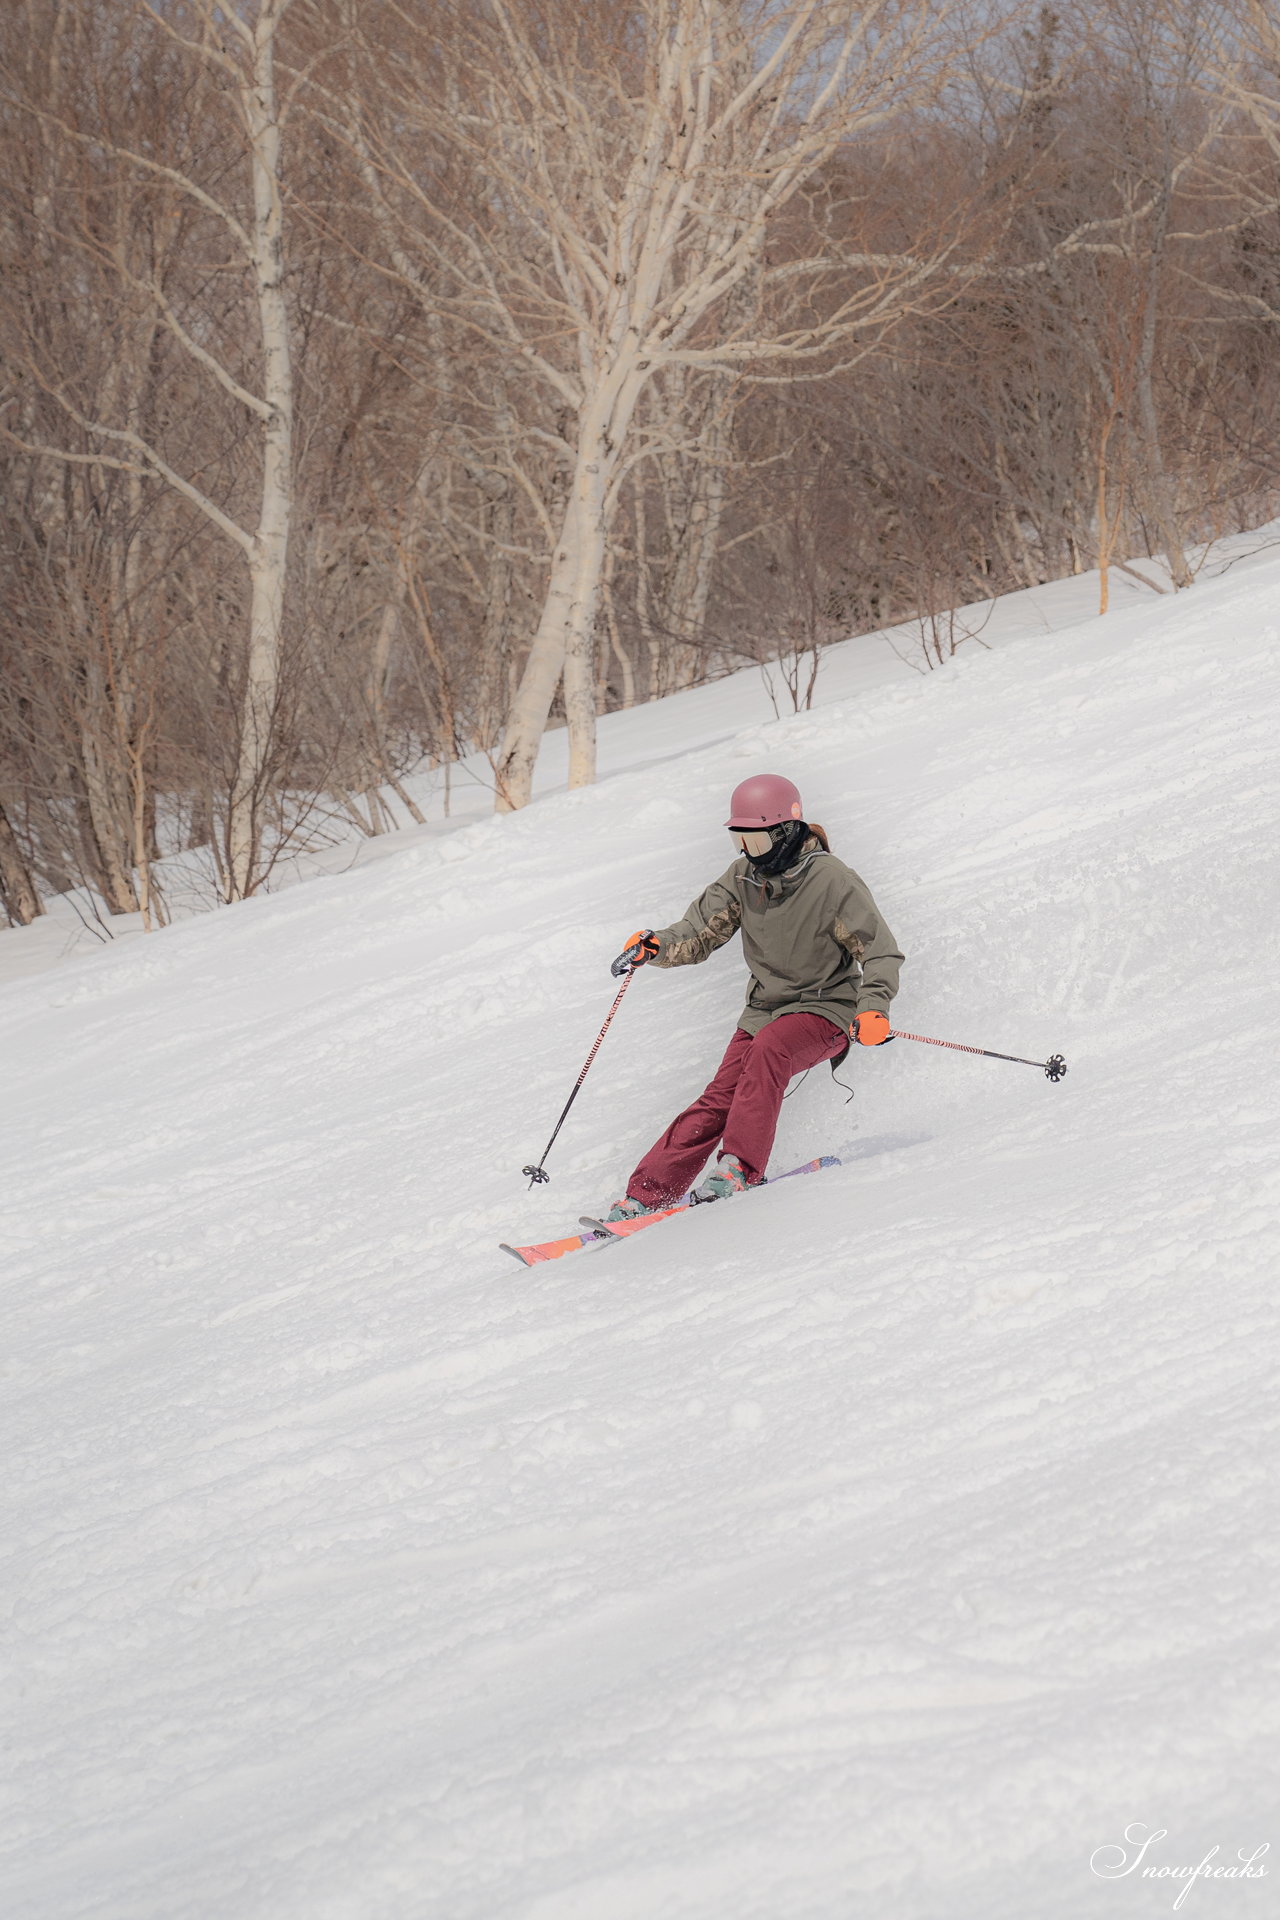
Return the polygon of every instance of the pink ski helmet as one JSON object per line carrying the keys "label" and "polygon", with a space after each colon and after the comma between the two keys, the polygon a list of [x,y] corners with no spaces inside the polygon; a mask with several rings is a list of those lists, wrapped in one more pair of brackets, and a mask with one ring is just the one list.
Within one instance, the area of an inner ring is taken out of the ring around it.
{"label": "pink ski helmet", "polygon": [[798,789],[785,777],[774,775],[756,775],[740,783],[732,794],[730,815],[726,827],[743,831],[756,831],[803,818],[803,807]]}

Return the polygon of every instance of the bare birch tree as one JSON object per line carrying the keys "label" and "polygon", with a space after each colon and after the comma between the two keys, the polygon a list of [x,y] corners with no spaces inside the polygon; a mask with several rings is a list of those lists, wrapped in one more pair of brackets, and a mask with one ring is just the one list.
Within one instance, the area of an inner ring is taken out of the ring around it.
{"label": "bare birch tree", "polygon": [[[569,490],[552,529],[543,606],[507,719],[497,768],[499,809],[526,804],[542,735],[560,679],[570,739],[569,784],[588,784],[595,776],[594,634],[609,537],[623,480],[650,451],[636,425],[639,396],[662,369],[820,365],[838,341],[879,332],[921,295],[933,262],[916,257],[765,256],[768,237],[797,196],[846,143],[916,112],[941,84],[940,14],[931,0],[643,0],[498,0],[485,10],[401,7],[377,63],[384,99],[348,133],[376,179],[375,197],[404,230],[417,226],[419,260],[438,304],[489,349],[521,368],[571,420]],[[404,129],[461,153],[491,195],[486,217],[465,222]],[[758,271],[766,293],[748,322],[724,319],[736,289]],[[840,294],[823,299],[838,266],[845,279]]]}
{"label": "bare birch tree", "polygon": [[[37,341],[31,341],[23,373],[54,402],[82,439],[83,449],[11,436],[31,454],[164,482],[238,548],[250,579],[248,630],[237,750],[226,824],[224,884],[228,898],[244,897],[256,884],[263,826],[262,808],[279,685],[288,545],[293,507],[293,380],[285,280],[282,150],[283,116],[275,72],[280,26],[294,0],[257,0],[243,11],[204,0],[163,7],[148,0],[128,0],[128,25],[167,38],[196,69],[198,99],[212,117],[230,107],[239,163],[227,180],[199,179],[191,165],[114,136],[108,106],[96,125],[63,115],[36,91],[9,98],[44,135],[82,149],[98,165],[108,165],[130,195],[157,200],[161,223],[191,210],[213,221],[243,280],[256,319],[257,351],[238,338],[232,352],[210,344],[202,314],[182,311],[151,264],[119,252],[105,260],[210,387],[236,404],[257,441],[261,473],[254,513],[243,517],[207,490],[200,475],[172,462],[161,443],[124,412],[102,417],[85,413],[64,370],[47,364]],[[105,257],[96,235],[69,225],[63,238],[101,263]],[[55,46],[66,8],[55,15]]]}
{"label": "bare birch tree", "polygon": [[920,614],[946,653],[955,605],[1147,550],[1189,553],[1191,542],[1265,520],[1280,507],[1280,93],[1275,0],[1088,0],[1021,33],[1017,0],[972,10],[978,34],[1013,28],[939,99],[962,7],[905,0],[555,0],[7,0],[0,25],[0,893],[12,916],[82,883],[111,915],[157,910],[150,870],[158,855],[213,844],[228,897],[267,885],[282,833],[378,832],[428,805],[405,771],[468,753],[488,758],[501,806],[527,799],[543,728],[568,717],[574,781],[591,778],[594,714],[787,651],[798,702],[826,639]]}

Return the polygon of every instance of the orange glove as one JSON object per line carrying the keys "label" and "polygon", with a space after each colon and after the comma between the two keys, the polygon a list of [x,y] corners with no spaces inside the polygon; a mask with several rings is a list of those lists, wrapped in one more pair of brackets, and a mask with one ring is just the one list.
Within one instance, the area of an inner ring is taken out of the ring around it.
{"label": "orange glove", "polygon": [[619,956],[611,964],[611,972],[615,978],[632,971],[658,955],[659,943],[650,929],[640,929],[630,936]]}
{"label": "orange glove", "polygon": [[856,1038],[859,1044],[866,1046],[877,1046],[893,1039],[887,1014],[880,1011],[864,1011],[857,1015],[854,1024]]}

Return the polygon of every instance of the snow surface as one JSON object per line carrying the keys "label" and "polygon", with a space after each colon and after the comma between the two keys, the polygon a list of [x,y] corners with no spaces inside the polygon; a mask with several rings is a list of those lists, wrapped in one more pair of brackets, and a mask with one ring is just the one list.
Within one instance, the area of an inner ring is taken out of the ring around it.
{"label": "snow surface", "polygon": [[[1133,1822],[1166,1833],[1145,1858],[1167,1868],[1280,1845],[1276,1297],[1280,1258],[1276,985],[1280,564],[1267,558],[1193,590],[848,694],[811,713],[763,722],[750,676],[619,718],[609,779],[412,843],[389,858],[14,981],[3,989],[3,1302],[4,1920],[1137,1920],[1171,1911],[1186,1882],[1093,1872]],[[606,964],[635,924],[662,924],[725,865],[724,799],[740,777],[785,771],[875,894],[909,957],[895,1014],[905,1028],[1071,1063],[1067,1080],[901,1041],[853,1059],[854,1105],[819,1071],[786,1102],[774,1169],[832,1150],[843,1166],[524,1272],[495,1243],[551,1235],[618,1192],[636,1156],[710,1074],[736,1018],[745,974],[736,944],[700,968],[638,976],[551,1159],[552,1185],[528,1194],[518,1168],[539,1153],[614,993]],[[1275,1851],[1266,1878],[1196,1883],[1179,1911],[1225,1920],[1277,1913]]]}

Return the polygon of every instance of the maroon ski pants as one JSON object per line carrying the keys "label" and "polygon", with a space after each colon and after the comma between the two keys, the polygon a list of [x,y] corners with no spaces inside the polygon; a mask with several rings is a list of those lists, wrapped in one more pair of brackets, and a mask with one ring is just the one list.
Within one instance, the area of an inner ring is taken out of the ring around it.
{"label": "maroon ski pants", "polygon": [[781,1103],[791,1076],[840,1053],[847,1046],[847,1036],[821,1015],[805,1013],[782,1015],[752,1035],[737,1027],[714,1077],[699,1098],[674,1120],[637,1166],[627,1185],[627,1195],[653,1205],[680,1199],[696,1181],[713,1148],[737,1157],[755,1179],[763,1176],[773,1144]]}

